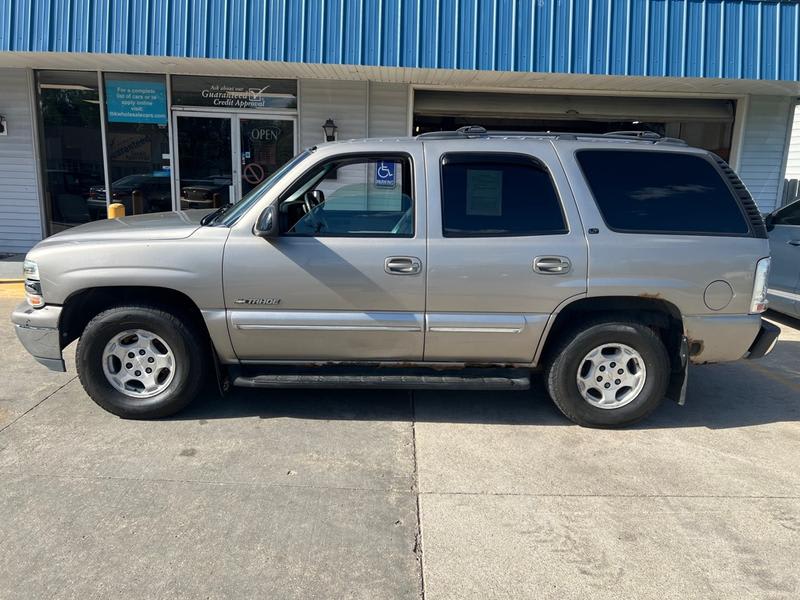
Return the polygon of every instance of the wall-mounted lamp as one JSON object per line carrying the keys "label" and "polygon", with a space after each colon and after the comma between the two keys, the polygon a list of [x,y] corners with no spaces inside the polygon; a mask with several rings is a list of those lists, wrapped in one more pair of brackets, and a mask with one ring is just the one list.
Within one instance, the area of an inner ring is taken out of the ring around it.
{"label": "wall-mounted lamp", "polygon": [[336,140],[336,133],[338,128],[332,118],[328,118],[322,126],[325,135],[325,139],[328,143]]}
{"label": "wall-mounted lamp", "polygon": [[6,118],[4,115],[0,115],[0,135],[4,135],[3,136],[7,135],[7,123]]}

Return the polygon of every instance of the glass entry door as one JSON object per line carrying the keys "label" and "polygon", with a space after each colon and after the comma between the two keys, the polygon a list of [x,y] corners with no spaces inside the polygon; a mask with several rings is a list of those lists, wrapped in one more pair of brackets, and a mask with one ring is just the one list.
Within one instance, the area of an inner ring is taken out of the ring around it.
{"label": "glass entry door", "polygon": [[295,153],[294,134],[294,122],[290,120],[280,120],[240,115],[238,119],[238,126],[240,137],[240,157],[241,161],[240,182],[240,194],[245,195],[293,157]]}
{"label": "glass entry door", "polygon": [[178,206],[180,210],[199,208],[215,208],[232,201],[234,176],[232,154],[234,148],[232,136],[232,117],[228,115],[209,113],[179,113],[175,115],[177,144],[176,174]]}
{"label": "glass entry door", "polygon": [[175,178],[178,209],[213,208],[237,201],[295,155],[295,120],[248,114],[176,111],[173,118],[177,144]]}

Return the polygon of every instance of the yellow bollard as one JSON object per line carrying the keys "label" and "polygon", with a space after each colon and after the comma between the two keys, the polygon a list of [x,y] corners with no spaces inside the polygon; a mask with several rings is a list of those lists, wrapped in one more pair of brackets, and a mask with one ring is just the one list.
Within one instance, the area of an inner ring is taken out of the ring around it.
{"label": "yellow bollard", "polygon": [[125,215],[125,206],[121,203],[113,203],[108,206],[107,214],[108,212],[108,218],[112,219],[126,216]]}

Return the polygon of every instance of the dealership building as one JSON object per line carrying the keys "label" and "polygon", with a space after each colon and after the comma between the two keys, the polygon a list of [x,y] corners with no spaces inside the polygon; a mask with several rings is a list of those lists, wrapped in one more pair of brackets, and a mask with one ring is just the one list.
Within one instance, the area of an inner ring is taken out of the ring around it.
{"label": "dealership building", "polygon": [[800,115],[794,116],[800,93],[800,4],[790,0],[0,0],[0,252],[24,252],[45,236],[106,215],[108,203],[122,202],[128,214],[216,206],[240,198],[303,148],[331,139],[412,135],[474,124],[497,130],[609,132],[623,130],[654,131],[716,152],[736,168],[764,212],[784,201],[785,179],[800,179],[800,143],[792,143],[792,122],[800,139]]}

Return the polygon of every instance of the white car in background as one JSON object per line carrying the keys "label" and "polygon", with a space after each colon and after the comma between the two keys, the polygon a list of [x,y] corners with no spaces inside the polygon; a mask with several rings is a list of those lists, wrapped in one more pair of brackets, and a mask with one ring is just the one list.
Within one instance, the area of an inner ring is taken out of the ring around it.
{"label": "white car in background", "polygon": [[772,259],[768,293],[769,308],[794,317],[800,317],[800,199],[792,203],[768,215],[765,220],[767,226]]}

